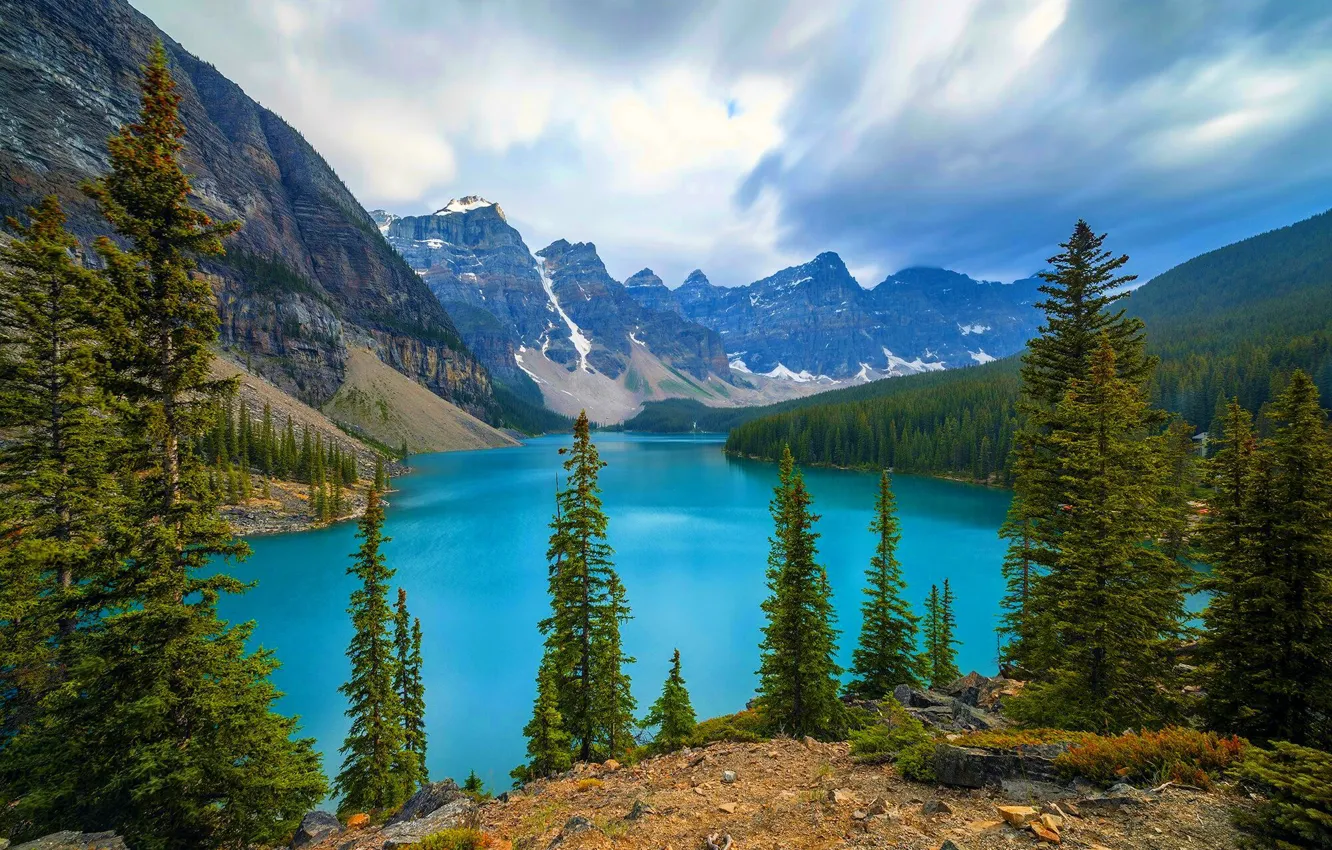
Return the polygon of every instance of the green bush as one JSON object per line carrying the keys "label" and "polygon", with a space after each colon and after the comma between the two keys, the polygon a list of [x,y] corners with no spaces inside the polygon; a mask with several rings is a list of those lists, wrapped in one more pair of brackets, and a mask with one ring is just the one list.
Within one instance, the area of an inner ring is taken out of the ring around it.
{"label": "green bush", "polygon": [[926,743],[932,747],[934,742],[922,724],[895,701],[890,701],[887,720],[862,729],[851,731],[851,755],[859,762],[878,762],[898,758],[903,751]]}
{"label": "green bush", "polygon": [[451,828],[431,835],[419,843],[410,846],[409,850],[485,850],[494,846],[494,842],[487,836],[478,830],[470,828]]}
{"label": "green bush", "polygon": [[932,741],[921,741],[902,750],[894,761],[894,765],[899,775],[907,779],[924,783],[933,783],[936,778],[934,766],[937,744]]}
{"label": "green bush", "polygon": [[726,715],[702,721],[697,723],[690,741],[690,746],[702,746],[715,742],[755,743],[768,739],[763,730],[763,722],[755,710],[746,710],[730,715]]}
{"label": "green bush", "polygon": [[1332,847],[1332,754],[1283,742],[1275,742],[1271,751],[1249,746],[1234,773],[1241,781],[1256,788],[1266,797],[1253,811],[1239,811],[1235,817],[1235,824],[1241,831],[1240,847],[1250,850],[1309,850]]}

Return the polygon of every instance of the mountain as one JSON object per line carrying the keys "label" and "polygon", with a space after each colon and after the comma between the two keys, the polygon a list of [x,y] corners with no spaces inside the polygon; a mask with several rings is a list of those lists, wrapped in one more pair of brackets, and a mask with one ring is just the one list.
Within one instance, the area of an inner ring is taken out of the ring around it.
{"label": "mountain", "polygon": [[729,288],[715,286],[697,269],[673,292],[651,278],[637,276],[629,292],[642,303],[660,309],[668,307],[723,336],[733,370],[798,380],[874,379],[983,363],[1018,351],[1038,325],[1036,277],[1005,284],[977,280],[950,270],[912,267],[890,276],[869,291],[860,286],[838,255],[827,251],[805,264],[785,269],[749,285]]}
{"label": "mountain", "polygon": [[[1261,412],[1298,367],[1317,383],[1324,407],[1332,410],[1332,216],[1330,212],[1211,251],[1166,271],[1133,292],[1126,302],[1128,312],[1145,321],[1149,351],[1161,358],[1150,388],[1154,402],[1201,431],[1215,431],[1218,411],[1233,396],[1251,411]],[[728,452],[771,459],[788,443],[800,462],[893,468],[910,471],[1006,482],[1019,385],[1016,357],[978,368],[872,384],[762,408],[739,411],[702,410],[685,399],[650,405],[624,427],[645,430],[731,429]]]}
{"label": "mountain", "polygon": [[635,295],[636,289],[661,283],[647,268],[622,283],[610,276],[593,243],[559,240],[533,253],[498,204],[473,195],[455,199],[429,215],[400,216],[381,209],[370,213],[388,244],[402,256],[453,318],[462,337],[500,383],[502,390],[570,416],[585,408],[596,421],[616,422],[634,414],[648,400],[688,396],[717,407],[758,404],[816,391],[818,386],[733,374],[721,334],[680,314],[669,300],[658,304]]}
{"label": "mountain", "polygon": [[321,156],[294,128],[253,100],[210,65],[193,56],[123,0],[0,0],[0,213],[16,216],[46,193],[56,193],[66,207],[70,229],[87,245],[108,228],[78,188],[81,182],[107,170],[106,138],[138,114],[138,71],[153,40],[162,39],[181,100],[180,112],[187,129],[183,161],[194,177],[194,202],[216,219],[240,219],[244,227],[227,243],[228,255],[201,267],[213,280],[222,320],[222,344],[273,383],[318,407],[333,397],[346,378],[349,346],[367,348],[383,362],[450,401],[492,422],[499,413],[486,370],[466,347],[444,308],[407,264],[380,238],[374,222]]}

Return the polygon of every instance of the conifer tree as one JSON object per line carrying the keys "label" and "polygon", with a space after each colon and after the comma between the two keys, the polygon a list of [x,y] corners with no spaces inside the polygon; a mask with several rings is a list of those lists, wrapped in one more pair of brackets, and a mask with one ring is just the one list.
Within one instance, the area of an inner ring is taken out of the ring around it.
{"label": "conifer tree", "polygon": [[219,322],[208,280],[191,274],[197,256],[221,253],[220,238],[236,229],[234,224],[217,224],[189,205],[190,181],[178,164],[184,130],[177,113],[179,102],[160,41],[153,47],[143,73],[141,116],[110,139],[110,172],[86,187],[122,241],[98,240],[110,287],[106,382],[123,403],[127,450],[117,458],[136,497],[127,505],[122,565],[103,589],[108,610],[78,634],[78,650],[66,672],[68,682],[43,700],[39,720],[5,748],[7,798],[19,803],[4,814],[35,836],[58,829],[117,830],[136,848],[244,846],[277,842],[326,790],[311,740],[294,740],[295,721],[272,712],[279,695],[268,678],[278,664],[269,651],[247,652],[250,625],[228,626],[216,616],[218,597],[245,587],[217,568],[217,560],[246,552],[216,512],[205,463],[189,448],[207,433],[227,386],[208,377]]}
{"label": "conifer tree", "polygon": [[927,599],[923,626],[924,650],[921,659],[928,685],[932,688],[943,687],[957,678],[960,674],[956,664],[956,640],[953,636],[954,618],[952,611],[953,600],[949,581],[945,579],[942,594],[938,585],[932,585]]}
{"label": "conifer tree", "polygon": [[572,764],[571,739],[559,709],[558,683],[554,672],[544,660],[538,671],[537,689],[532,718],[524,728],[523,732],[527,740],[528,763],[515,768],[511,774],[517,784],[553,775],[568,769]]}
{"label": "conifer tree", "polygon": [[334,789],[341,795],[340,812],[385,812],[398,808],[410,794],[416,779],[413,770],[402,770],[406,739],[403,724],[403,704],[394,686],[397,667],[393,637],[388,630],[393,616],[387,599],[388,583],[395,571],[389,567],[379,547],[390,539],[382,535],[384,512],[378,493],[372,490],[368,495],[366,511],[358,522],[358,538],[362,541],[349,570],[362,584],[352,593],[348,610],[355,632],[346,653],[351,663],[351,677],[339,690],[348,697],[351,726],[340,751],[344,758]]}
{"label": "conifer tree", "polygon": [[96,603],[83,597],[113,569],[116,552],[107,544],[123,505],[108,463],[115,437],[113,404],[95,386],[96,359],[102,346],[101,278],[75,263],[76,240],[64,230],[64,213],[53,195],[29,211],[30,225],[7,220],[18,237],[0,249],[0,430],[9,436],[0,446],[0,538],[8,542],[0,550],[0,719],[0,746],[35,709],[36,703],[69,659],[61,657],[76,628],[95,613]]}
{"label": "conifer tree", "polygon": [[1208,662],[1207,713],[1215,726],[1261,741],[1281,740],[1324,749],[1332,748],[1332,563],[1332,442],[1315,385],[1302,371],[1297,371],[1271,408],[1275,429],[1268,440],[1256,441],[1248,414],[1234,401],[1227,411],[1224,434],[1211,465],[1213,498],[1204,529],[1213,570],[1206,586],[1213,592],[1205,616],[1208,628],[1203,645]]}
{"label": "conifer tree", "polygon": [[916,632],[918,620],[902,597],[905,586],[895,552],[900,536],[889,473],[885,469],[881,476],[874,517],[869,529],[876,539],[875,551],[866,574],[865,601],[862,606],[862,627],[858,646],[854,652],[851,669],[852,679],[846,689],[848,694],[864,699],[877,699],[891,693],[898,684],[920,685],[922,671],[916,647]]}
{"label": "conifer tree", "polygon": [[396,656],[394,687],[402,706],[402,721],[404,736],[404,764],[415,785],[424,785],[429,781],[425,766],[426,736],[424,725],[425,700],[421,666],[421,635],[419,619],[411,618],[408,611],[406,590],[399,588],[394,620],[394,641]]}
{"label": "conifer tree", "polygon": [[374,480],[373,487],[383,493],[387,488],[388,484],[388,477],[386,473],[382,456],[376,455],[375,469],[374,474]]}
{"label": "conifer tree", "polygon": [[609,757],[608,748],[620,749],[627,745],[627,729],[632,717],[632,699],[623,665],[629,662],[620,649],[619,624],[630,613],[611,561],[612,550],[606,542],[607,521],[599,494],[598,474],[605,465],[591,440],[589,422],[584,411],[575,423],[573,447],[559,449],[566,455],[567,487],[557,492],[557,508],[548,549],[551,616],[540,623],[546,646],[545,665],[549,667],[559,698],[559,713],[582,761],[590,761],[596,755]]}
{"label": "conifer tree", "polygon": [[795,736],[826,736],[838,732],[844,724],[843,710],[837,696],[840,669],[835,660],[836,646],[835,614],[831,602],[831,591],[825,570],[817,561],[817,533],[812,529],[819,516],[812,514],[810,497],[788,447],[779,466],[779,483],[770,506],[775,526],[770,548],[768,579],[770,595],[762,606],[767,619],[760,651],[758,710],[771,728]]}
{"label": "conifer tree", "polygon": [[1188,568],[1149,541],[1159,540],[1168,524],[1160,499],[1167,479],[1162,438],[1146,434],[1147,402],[1142,388],[1119,376],[1115,351],[1107,333],[1093,357],[1090,377],[1073,380],[1056,413],[1063,426],[1051,439],[1064,472],[1064,503],[1060,545],[1055,568],[1036,585],[1032,601],[1040,610],[1051,612],[1053,624],[1048,680],[1031,684],[1009,708],[1014,715],[1033,722],[1105,732],[1170,719],[1172,706],[1162,697],[1174,669],[1165,642],[1181,635]]}
{"label": "conifer tree", "polygon": [[669,752],[687,745],[693,735],[696,719],[681,671],[680,653],[676,648],[673,653],[670,670],[659,697],[651,707],[643,723],[643,727],[657,727],[653,741],[653,748],[659,752]]}

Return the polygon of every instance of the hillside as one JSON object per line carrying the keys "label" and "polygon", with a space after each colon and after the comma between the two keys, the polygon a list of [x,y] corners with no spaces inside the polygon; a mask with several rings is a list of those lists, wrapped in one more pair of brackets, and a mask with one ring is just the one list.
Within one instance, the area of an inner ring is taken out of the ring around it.
{"label": "hillside", "polygon": [[[1332,407],[1332,211],[1210,252],[1165,272],[1138,289],[1126,302],[1128,311],[1146,322],[1149,350],[1162,359],[1150,389],[1155,401],[1201,430],[1211,429],[1219,402],[1237,394],[1244,406],[1258,411],[1297,367],[1314,376],[1325,406]],[[972,369],[900,378],[786,404],[716,416],[683,407],[647,409],[625,427],[647,430],[690,430],[730,430],[728,452],[772,459],[788,441],[799,462],[855,466],[891,466],[906,471],[1004,481],[1018,387],[1016,357]]]}
{"label": "hillside", "polygon": [[424,387],[384,364],[369,349],[353,347],[348,352],[345,382],[324,406],[323,411],[333,420],[355,433],[366,435],[378,443],[395,450],[405,445],[409,453],[421,453],[511,446],[518,444],[514,439],[432,393]]}
{"label": "hillside", "polygon": [[294,128],[253,100],[210,65],[196,58],[123,0],[0,0],[0,214],[17,215],[42,196],[55,192],[65,206],[71,230],[88,246],[108,229],[78,185],[107,169],[106,138],[138,113],[138,71],[153,40],[161,39],[167,50],[187,131],[183,163],[194,176],[194,203],[218,220],[239,219],[244,227],[227,243],[228,255],[205,265],[218,295],[223,344],[277,386],[318,407],[342,385],[349,345],[369,348],[386,363],[472,413],[493,420],[499,415],[486,371],[463,345],[448,315],[426,286],[380,237],[373,222],[328,164]]}

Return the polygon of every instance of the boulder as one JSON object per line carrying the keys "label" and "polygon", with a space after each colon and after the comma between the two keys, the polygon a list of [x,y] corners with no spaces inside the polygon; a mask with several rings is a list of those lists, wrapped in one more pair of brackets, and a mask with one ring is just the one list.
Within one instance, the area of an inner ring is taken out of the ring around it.
{"label": "boulder", "polygon": [[1035,780],[1040,782],[1057,783],[1059,778],[1053,759],[1068,747],[1060,744],[1024,746],[1003,750],[998,750],[942,744],[936,750],[934,767],[938,781],[945,785],[974,788],[1000,785],[1007,779]]}
{"label": "boulder", "polygon": [[289,846],[294,850],[318,842],[328,835],[342,831],[342,826],[337,817],[328,811],[317,810],[308,813],[303,817]]}
{"label": "boulder", "polygon": [[912,708],[950,707],[954,699],[945,694],[927,690],[918,690],[904,684],[896,687],[893,694],[895,699],[905,707]]}
{"label": "boulder", "polygon": [[1030,830],[1041,842],[1057,845],[1061,844],[1061,838],[1058,831],[1050,829],[1045,826],[1039,821],[1034,821],[1027,825]]}
{"label": "boulder", "polygon": [[972,707],[979,707],[979,699],[983,686],[990,681],[988,677],[983,676],[977,672],[973,671],[966,675],[954,680],[942,689],[944,693]]}
{"label": "boulder", "polygon": [[411,820],[400,820],[385,827],[380,834],[383,850],[394,850],[418,843],[433,834],[447,829],[468,826],[472,821],[479,806],[471,798],[464,795],[435,809],[428,814]]}
{"label": "boulder", "polygon": [[418,790],[396,814],[388,820],[387,826],[422,818],[445,806],[465,796],[453,779],[446,779],[439,782],[432,783]]}
{"label": "boulder", "polygon": [[828,801],[836,805],[845,805],[854,803],[855,799],[854,795],[850,790],[838,788],[839,789],[832,789],[828,791],[826,797]]}
{"label": "boulder", "polygon": [[112,832],[88,833],[73,831],[61,831],[15,846],[10,850],[127,850],[124,840]]}
{"label": "boulder", "polygon": [[1038,814],[1036,809],[1028,806],[997,806],[997,812],[1003,821],[1016,828],[1022,828],[1037,818]]}
{"label": "boulder", "polygon": [[568,837],[598,829],[594,823],[582,815],[575,815],[569,819],[556,837],[547,845],[548,849],[559,847]]}
{"label": "boulder", "polygon": [[922,814],[928,816],[945,815],[954,813],[952,807],[945,801],[937,799],[933,799],[926,802],[922,805]]}
{"label": "boulder", "polygon": [[725,784],[732,784],[736,782],[737,776],[735,772],[731,770],[725,770],[722,774],[721,781]]}

